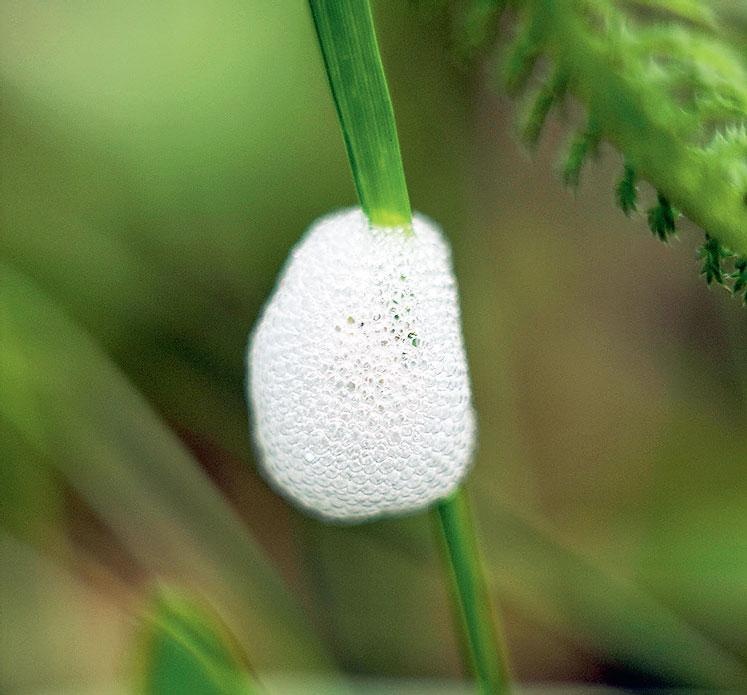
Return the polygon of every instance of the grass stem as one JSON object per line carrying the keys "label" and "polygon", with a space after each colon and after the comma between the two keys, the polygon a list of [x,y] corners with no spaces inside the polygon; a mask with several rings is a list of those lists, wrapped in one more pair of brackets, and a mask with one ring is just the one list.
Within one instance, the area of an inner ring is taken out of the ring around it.
{"label": "grass stem", "polygon": [[[309,0],[315,25],[362,209],[375,226],[410,228],[411,210],[404,174],[392,105],[376,39],[369,0]],[[453,583],[455,608],[461,619],[466,649],[481,692],[487,694],[508,693],[507,672],[495,629],[465,492],[460,488],[454,495],[436,505],[435,509]]]}
{"label": "grass stem", "polygon": [[452,581],[452,597],[462,626],[463,638],[463,647],[475,675],[480,692],[486,694],[505,694],[509,693],[508,670],[502,638],[498,633],[485,580],[470,509],[465,488],[461,486],[452,496],[438,503],[433,510],[442,535],[445,555]]}

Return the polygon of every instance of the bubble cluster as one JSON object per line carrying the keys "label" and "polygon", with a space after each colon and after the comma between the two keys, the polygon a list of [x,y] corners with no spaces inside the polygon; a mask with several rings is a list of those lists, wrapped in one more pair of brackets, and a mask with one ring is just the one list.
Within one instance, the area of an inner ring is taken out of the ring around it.
{"label": "bubble cluster", "polygon": [[274,488],[306,510],[327,520],[352,521],[418,510],[454,491],[469,465],[475,438],[475,422],[460,323],[457,291],[448,248],[438,227],[423,216],[415,216],[412,235],[393,229],[372,228],[360,209],[349,209],[321,218],[311,227],[293,251],[250,341],[248,390],[263,473]]}

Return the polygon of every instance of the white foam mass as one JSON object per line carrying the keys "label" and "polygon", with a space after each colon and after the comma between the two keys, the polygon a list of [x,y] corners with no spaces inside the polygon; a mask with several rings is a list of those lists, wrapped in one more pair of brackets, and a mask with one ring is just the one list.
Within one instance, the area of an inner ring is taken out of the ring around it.
{"label": "white foam mass", "polygon": [[475,421],[459,315],[458,296],[448,247],[439,228],[425,217],[415,216],[412,235],[395,229],[372,228],[359,208],[341,211],[318,220],[294,248],[250,341],[248,390],[263,472],[273,487],[306,510],[325,519],[349,522],[419,510],[452,492],[466,472],[472,456],[475,437]]}

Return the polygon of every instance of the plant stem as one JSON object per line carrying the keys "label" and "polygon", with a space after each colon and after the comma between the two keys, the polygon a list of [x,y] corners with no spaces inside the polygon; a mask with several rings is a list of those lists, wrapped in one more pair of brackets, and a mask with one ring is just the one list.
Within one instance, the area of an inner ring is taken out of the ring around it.
{"label": "plant stem", "polygon": [[333,95],[362,209],[374,225],[388,227],[409,227],[411,223],[411,211],[395,124],[394,115],[376,39],[370,6],[367,0],[309,0],[331,90]]}
{"label": "plant stem", "polygon": [[437,504],[434,509],[434,515],[441,531],[452,582],[452,596],[461,622],[464,635],[464,648],[467,653],[481,693],[502,694],[509,692],[508,671],[502,639],[498,635],[492,613],[489,595],[485,581],[475,532],[466,492],[462,486],[453,495]]}
{"label": "plant stem", "polygon": [[[314,21],[362,209],[373,225],[411,228],[411,211],[395,124],[394,115],[376,39],[369,0],[309,0]],[[465,492],[461,489],[435,506],[453,585],[455,612],[460,616],[469,660],[482,693],[508,693],[507,670],[494,624]]]}

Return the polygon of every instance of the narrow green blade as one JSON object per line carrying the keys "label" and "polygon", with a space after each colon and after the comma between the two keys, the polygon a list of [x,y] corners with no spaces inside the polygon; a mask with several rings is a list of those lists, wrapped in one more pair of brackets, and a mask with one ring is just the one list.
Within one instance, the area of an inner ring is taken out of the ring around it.
{"label": "narrow green blade", "polygon": [[393,110],[378,49],[369,5],[358,0],[311,0],[310,4],[342,130],[361,206],[373,224],[388,227],[409,227],[411,220],[411,209],[405,181]]}

